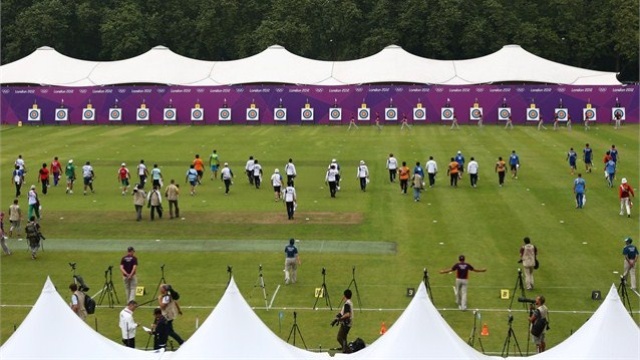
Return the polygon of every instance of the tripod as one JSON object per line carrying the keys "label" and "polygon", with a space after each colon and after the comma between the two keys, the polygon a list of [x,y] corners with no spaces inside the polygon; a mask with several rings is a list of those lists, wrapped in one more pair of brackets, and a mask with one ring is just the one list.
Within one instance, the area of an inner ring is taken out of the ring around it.
{"label": "tripod", "polygon": [[[435,304],[433,298],[431,287],[430,285],[428,272],[426,266],[423,270],[423,281],[424,283],[430,299],[433,305],[435,306]],[[474,332],[475,330],[475,321],[474,323]]]}
{"label": "tripod", "polygon": [[622,274],[620,277],[620,283],[618,287],[618,292],[620,296],[622,304],[627,307],[628,307],[629,313],[633,317],[631,304],[626,284],[626,280],[624,276]]}
{"label": "tripod", "polygon": [[[355,270],[356,270],[355,266],[353,266],[352,271],[352,279],[347,288],[348,289],[350,289],[353,284],[354,286],[358,300],[359,310],[363,310],[361,308],[361,301],[359,292],[357,284],[355,277]],[[338,306],[339,308],[342,304],[342,300],[341,300]]]}
{"label": "tripod", "polygon": [[511,338],[513,338],[516,350],[517,349],[520,357],[521,356],[522,356],[521,348],[520,347],[514,331],[512,327],[513,320],[513,316],[509,311],[508,319],[508,323],[509,327],[507,336],[506,336],[501,355],[503,357],[508,357],[509,355],[509,348],[511,340]]}
{"label": "tripod", "polygon": [[326,268],[322,267],[322,274],[323,282],[321,286],[321,289],[319,294],[317,294],[316,299],[313,306],[314,310],[318,308],[316,306],[320,297],[323,296],[325,297],[325,303],[331,308],[329,309],[333,311],[331,303],[330,298],[326,284]]}
{"label": "tripod", "polygon": [[78,285],[78,289],[82,292],[86,292],[89,291],[89,287],[86,284],[83,279],[81,275],[76,275],[76,263],[69,263],[70,266],[73,272],[73,273],[72,277],[75,284]]}
{"label": "tripod", "polygon": [[301,333],[298,325],[297,324],[297,314],[294,310],[293,314],[294,318],[294,321],[288,337],[287,339],[287,343],[288,343],[293,334],[293,343],[292,343],[295,347],[296,343],[296,333],[297,333],[302,341],[305,348],[306,349],[308,349],[306,344]]}
{"label": "tripod", "polygon": [[265,304],[265,307],[268,312],[269,308],[267,299],[267,295],[263,274],[262,270],[262,266],[260,263],[259,268],[259,275],[255,285],[254,286],[254,291],[256,287],[260,287],[262,290],[263,295]]}
{"label": "tripod", "polygon": [[115,302],[119,303],[120,305],[117,295],[112,279],[112,270],[113,266],[110,265],[107,270],[106,269],[104,274],[105,282],[103,286],[102,291],[98,299],[98,305],[102,305],[104,298],[107,297],[109,306],[112,309]]}
{"label": "tripod", "polygon": [[477,327],[478,320],[481,319],[481,314],[478,310],[474,310],[476,311],[473,311],[474,318],[473,327],[469,337],[468,342],[467,342],[469,346],[474,347],[476,336],[479,341],[480,347],[483,353],[485,352],[482,342],[481,337],[476,335]]}
{"label": "tripod", "polygon": [[161,272],[161,277],[156,287],[151,301],[153,301],[155,300],[159,290],[160,286],[167,283],[165,278],[165,274],[164,270],[165,264],[163,264],[160,266]]}
{"label": "tripod", "polygon": [[[513,292],[513,296],[512,296],[509,308],[509,310],[512,308],[513,302],[516,297],[515,295],[518,289],[520,289],[521,293],[521,297],[525,298],[526,297],[524,284],[523,282],[523,278],[522,271],[519,267],[518,269],[518,273],[516,281]],[[524,305],[526,308],[526,304],[523,303],[523,307]]]}

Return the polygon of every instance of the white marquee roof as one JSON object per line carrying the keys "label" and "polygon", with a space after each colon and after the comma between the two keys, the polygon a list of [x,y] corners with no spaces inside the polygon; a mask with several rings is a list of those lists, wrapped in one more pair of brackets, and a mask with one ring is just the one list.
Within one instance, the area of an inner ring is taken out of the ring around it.
{"label": "white marquee roof", "polygon": [[620,85],[615,73],[589,70],[565,65],[541,58],[515,45],[508,45],[496,52],[479,58],[464,60],[437,60],[424,58],[408,53],[399,46],[391,45],[374,55],[361,59],[346,61],[322,61],[305,58],[291,53],[281,46],[275,44],[260,53],[243,59],[217,62],[192,59],[176,54],[166,47],[158,46],[141,55],[129,59],[107,62],[97,62],[74,59],[61,54],[49,47],[42,47],[26,57],[0,67],[0,84],[32,84],[66,86],[95,86],[140,83],[199,86],[276,83],[281,84],[316,85],[335,85],[381,83],[394,83],[464,85],[504,82],[531,82],[576,85]]}

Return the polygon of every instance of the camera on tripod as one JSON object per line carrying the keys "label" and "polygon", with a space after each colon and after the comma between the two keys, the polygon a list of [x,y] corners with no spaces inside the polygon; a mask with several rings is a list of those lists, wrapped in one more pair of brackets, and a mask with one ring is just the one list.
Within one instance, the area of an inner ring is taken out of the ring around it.
{"label": "camera on tripod", "polygon": [[326,275],[326,269],[324,266],[322,269],[322,275]]}
{"label": "camera on tripod", "polygon": [[75,281],[78,285],[78,287],[80,291],[85,292],[89,291],[90,288],[86,284],[81,276],[77,275],[74,275],[73,277]]}
{"label": "camera on tripod", "polygon": [[536,303],[536,301],[535,299],[531,299],[523,297],[518,297],[517,301],[521,303],[525,303],[534,304]]}

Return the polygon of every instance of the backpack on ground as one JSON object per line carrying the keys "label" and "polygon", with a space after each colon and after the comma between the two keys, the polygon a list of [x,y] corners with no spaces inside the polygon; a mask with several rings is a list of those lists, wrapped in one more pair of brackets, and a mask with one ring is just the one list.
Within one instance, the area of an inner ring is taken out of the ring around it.
{"label": "backpack on ground", "polygon": [[348,344],[349,350],[350,348],[350,353],[353,353],[363,349],[367,346],[366,345],[363,339],[359,338],[356,338],[356,339]]}
{"label": "backpack on ground", "polygon": [[88,314],[94,314],[96,309],[96,304],[95,300],[85,293],[84,300],[84,306],[87,313]]}

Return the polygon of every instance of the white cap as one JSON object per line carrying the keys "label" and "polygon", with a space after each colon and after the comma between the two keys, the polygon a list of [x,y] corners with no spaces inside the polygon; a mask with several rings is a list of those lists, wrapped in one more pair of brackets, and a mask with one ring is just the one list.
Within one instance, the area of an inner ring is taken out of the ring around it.
{"label": "white cap", "polygon": [[279,169],[276,168],[274,171],[275,173],[279,173]]}
{"label": "white cap", "polygon": [[121,165],[123,167],[127,166],[125,165],[127,164],[123,162]]}
{"label": "white cap", "polygon": [[360,163],[362,165],[364,165],[365,164],[364,160],[361,160]]}
{"label": "white cap", "polygon": [[462,151],[458,150],[457,154],[461,154],[461,152]]}
{"label": "white cap", "polygon": [[225,161],[224,166],[228,166],[228,163],[226,162]]}
{"label": "white cap", "polygon": [[626,184],[627,183],[627,179],[626,178],[622,178],[621,181],[622,184]]}
{"label": "white cap", "polygon": [[334,158],[335,159],[332,159],[333,164],[334,163],[338,161]]}
{"label": "white cap", "polygon": [[73,163],[73,159],[71,159],[67,162],[69,163]]}
{"label": "white cap", "polygon": [[36,186],[35,185],[31,185],[30,189],[36,189]]}

